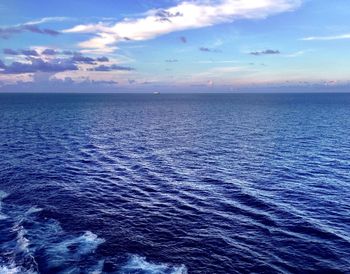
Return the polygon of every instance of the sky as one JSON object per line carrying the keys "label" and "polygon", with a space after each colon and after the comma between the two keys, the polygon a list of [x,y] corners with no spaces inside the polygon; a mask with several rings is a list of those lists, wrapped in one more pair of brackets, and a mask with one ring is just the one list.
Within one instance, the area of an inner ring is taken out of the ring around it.
{"label": "sky", "polygon": [[349,0],[144,0],[1,0],[0,8],[0,92],[219,92],[297,92],[350,91],[350,4]]}

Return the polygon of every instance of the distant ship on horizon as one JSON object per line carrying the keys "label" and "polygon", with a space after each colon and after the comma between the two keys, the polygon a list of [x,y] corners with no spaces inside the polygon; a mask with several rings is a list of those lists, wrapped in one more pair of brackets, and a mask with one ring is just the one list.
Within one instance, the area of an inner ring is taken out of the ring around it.
{"label": "distant ship on horizon", "polygon": [[155,95],[159,95],[161,93],[158,91],[154,91],[153,94]]}

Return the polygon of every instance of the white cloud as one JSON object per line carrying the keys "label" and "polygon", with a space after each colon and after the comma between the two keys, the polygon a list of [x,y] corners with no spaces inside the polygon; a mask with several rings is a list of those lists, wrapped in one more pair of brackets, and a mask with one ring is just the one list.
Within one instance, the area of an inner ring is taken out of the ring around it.
{"label": "white cloud", "polygon": [[283,55],[282,55],[283,57],[292,58],[298,57],[303,55],[308,51],[304,50],[303,51],[299,51]]}
{"label": "white cloud", "polygon": [[99,23],[97,24],[79,25],[63,31],[67,33],[89,33],[96,34],[96,37],[78,44],[80,47],[86,49],[96,49],[107,52],[119,42],[123,41],[132,40],[139,41],[151,39],[161,35],[167,34],[172,32],[204,27],[222,23],[231,22],[238,19],[260,19],[275,14],[292,10],[300,6],[302,0],[194,0],[190,1],[184,1],[175,6],[161,10],[151,10],[146,13],[144,17],[136,19],[128,19],[112,24]]}
{"label": "white cloud", "polygon": [[42,18],[24,23],[24,25],[35,25],[44,23],[53,22],[59,22],[69,20],[69,18],[67,17],[45,17],[43,18]]}
{"label": "white cloud", "polygon": [[350,33],[348,34],[339,35],[331,36],[315,36],[303,38],[302,40],[306,41],[321,40],[327,41],[328,40],[335,40],[350,39]]}

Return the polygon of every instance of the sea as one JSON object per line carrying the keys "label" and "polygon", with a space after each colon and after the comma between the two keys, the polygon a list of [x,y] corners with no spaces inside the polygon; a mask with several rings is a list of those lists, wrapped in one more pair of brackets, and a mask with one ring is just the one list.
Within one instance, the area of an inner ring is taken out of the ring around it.
{"label": "sea", "polygon": [[350,94],[97,94],[14,94],[0,94],[0,273],[70,273],[187,274],[245,273],[350,273]]}

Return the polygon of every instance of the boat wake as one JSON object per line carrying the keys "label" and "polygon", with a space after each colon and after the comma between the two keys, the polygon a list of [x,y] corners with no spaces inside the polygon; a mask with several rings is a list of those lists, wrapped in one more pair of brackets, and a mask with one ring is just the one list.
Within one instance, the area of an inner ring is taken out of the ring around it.
{"label": "boat wake", "polygon": [[44,217],[43,210],[37,207],[24,208],[26,207],[2,202],[8,195],[0,190],[0,274],[7,274],[62,273],[121,273],[180,274],[188,273],[185,266],[173,266],[166,264],[159,263],[159,264],[148,262],[144,257],[137,255],[128,255],[120,265],[113,266],[113,271],[106,270],[105,263],[106,258],[97,254],[97,250],[100,245],[105,244],[105,240],[99,237],[90,231],[71,234],[63,230],[59,222],[56,220]]}

